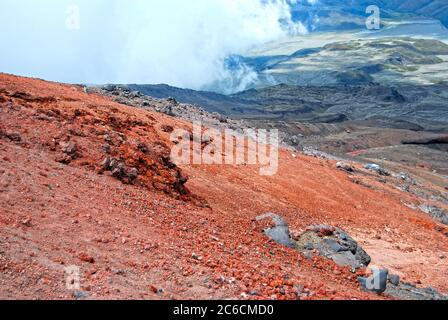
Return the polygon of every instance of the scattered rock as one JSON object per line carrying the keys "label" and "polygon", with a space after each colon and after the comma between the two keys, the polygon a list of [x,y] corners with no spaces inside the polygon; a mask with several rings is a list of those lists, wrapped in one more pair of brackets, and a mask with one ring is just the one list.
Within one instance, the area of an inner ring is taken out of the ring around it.
{"label": "scattered rock", "polygon": [[395,298],[403,300],[441,300],[448,301],[448,296],[444,296],[434,289],[430,287],[426,288],[417,288],[416,286],[409,283],[399,283],[397,286],[393,285],[387,287],[385,294],[386,294]]}
{"label": "scattered rock", "polygon": [[110,169],[111,158],[110,157],[106,157],[100,165],[101,169],[102,173],[103,172]]}
{"label": "scattered rock", "polygon": [[379,175],[386,176],[390,176],[391,174],[389,172],[378,165],[376,164],[368,164],[364,166],[365,169],[377,172]]}
{"label": "scattered rock", "polygon": [[143,153],[146,154],[149,152],[149,148],[148,147],[145,143],[141,142],[137,144],[137,149]]}
{"label": "scattered rock", "polygon": [[78,150],[76,143],[72,142],[60,142],[61,150],[64,154],[66,154],[72,157],[73,158],[75,157]]}
{"label": "scattered rock", "polygon": [[22,220],[21,223],[23,225],[27,227],[31,227],[32,225],[32,219],[30,218],[26,218]]}
{"label": "scattered rock", "polygon": [[436,220],[446,225],[448,225],[448,214],[444,209],[434,206],[427,204],[425,204],[418,207],[421,211],[428,215],[429,215]]}
{"label": "scattered rock", "polygon": [[117,159],[109,157],[106,157],[100,165],[99,173],[102,173],[106,171],[110,171],[112,176],[126,184],[133,184],[137,179],[139,175],[138,169],[129,167],[123,162]]}
{"label": "scattered rock", "polygon": [[56,160],[57,162],[65,164],[69,164],[78,157],[78,153],[79,151],[77,146],[76,143],[72,142],[60,142],[59,145],[63,154],[57,157]]}
{"label": "scattered rock", "polygon": [[167,133],[171,133],[175,130],[174,129],[172,126],[168,125],[162,125],[161,130],[162,128],[162,131]]}
{"label": "scattered rock", "polygon": [[401,172],[397,174],[396,177],[403,181],[407,181],[411,182],[412,180],[409,174],[402,172]]}
{"label": "scattered rock", "polygon": [[179,104],[177,100],[175,98],[171,97],[169,97],[168,99],[167,97],[167,102],[169,102],[175,105],[178,105]]}
{"label": "scattered rock", "polygon": [[259,293],[258,292],[254,290],[255,291],[252,291],[248,294],[251,296],[259,296]]}
{"label": "scattered rock", "polygon": [[353,166],[345,162],[340,161],[340,162],[337,163],[336,166],[339,170],[345,171],[351,173],[353,173],[355,170]]}
{"label": "scattered rock", "polygon": [[319,159],[330,160],[335,160],[339,161],[340,159],[334,156],[329,154],[315,149],[310,147],[304,147],[303,150],[303,154],[307,156],[314,157]]}
{"label": "scattered rock", "polygon": [[89,297],[89,294],[86,292],[77,290],[73,292],[73,297],[78,300],[80,300],[85,299]]}
{"label": "scattered rock", "polygon": [[91,256],[85,253],[80,253],[79,256],[78,256],[81,261],[84,262],[88,263],[93,264],[95,263],[95,259]]}
{"label": "scattered rock", "polygon": [[111,154],[112,150],[111,145],[109,144],[105,144],[102,146],[102,150],[107,154]]}
{"label": "scattered rock", "polygon": [[18,133],[6,133],[6,137],[10,140],[14,142],[21,142],[22,140],[21,135]]}
{"label": "scattered rock", "polygon": [[256,221],[261,221],[267,219],[271,219],[273,226],[264,230],[264,232],[270,239],[279,244],[292,248],[296,248],[296,244],[292,239],[290,233],[289,227],[283,218],[275,214],[271,213],[267,213],[256,218]]}
{"label": "scattered rock", "polygon": [[305,252],[307,251],[316,250],[323,256],[334,261],[336,263],[341,266],[349,266],[355,269],[366,267],[370,264],[371,260],[370,256],[359,246],[357,242],[346,233],[343,230],[329,226],[323,225],[311,226],[302,234],[297,239],[297,244],[300,250]]}
{"label": "scattered rock", "polygon": [[139,174],[138,169],[134,168],[130,168],[127,173],[127,177],[131,183],[137,179]]}
{"label": "scattered rock", "polygon": [[388,278],[389,282],[394,285],[397,286],[400,284],[400,276],[396,275],[390,274]]}
{"label": "scattered rock", "polygon": [[201,257],[195,253],[192,254],[192,259],[199,261],[202,260],[202,257]]}

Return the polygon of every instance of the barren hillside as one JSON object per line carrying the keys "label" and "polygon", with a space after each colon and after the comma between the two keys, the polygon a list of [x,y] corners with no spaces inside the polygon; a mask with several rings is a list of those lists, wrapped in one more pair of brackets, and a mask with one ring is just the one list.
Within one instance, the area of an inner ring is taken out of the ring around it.
{"label": "barren hillside", "polygon": [[[355,273],[319,256],[308,256],[270,241],[254,218],[270,211],[284,217],[295,235],[312,225],[325,224],[342,228],[360,243],[373,259],[373,264],[384,267],[419,287],[431,286],[443,293],[448,293],[448,229],[422,212],[408,208],[418,200],[411,194],[398,190],[393,183],[359,167],[352,174],[338,170],[334,162],[296,154],[281,149],[278,174],[271,177],[260,176],[255,166],[174,166],[169,157],[171,147],[170,132],[178,127],[190,130],[191,124],[168,116],[122,105],[95,94],[87,94],[79,87],[0,74],[0,298],[55,299],[89,298],[184,299],[234,298],[241,299],[375,299],[392,297],[375,295],[361,291],[357,278],[363,271]],[[81,290],[74,293],[66,289],[64,269],[73,264],[81,269]]]}

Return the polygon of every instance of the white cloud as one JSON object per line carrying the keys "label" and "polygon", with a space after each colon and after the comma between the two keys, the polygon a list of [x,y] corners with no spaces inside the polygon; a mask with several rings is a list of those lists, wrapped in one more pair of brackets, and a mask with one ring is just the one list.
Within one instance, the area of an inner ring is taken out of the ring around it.
{"label": "white cloud", "polygon": [[[292,25],[288,3],[284,0],[96,0],[62,0],[58,1],[48,0],[1,0],[0,5],[0,29],[3,34],[0,55],[0,71],[40,77],[56,81],[94,83],[166,83],[177,86],[197,89],[214,82],[227,75],[223,61],[230,54],[243,54],[253,47],[286,36],[288,32],[307,32],[300,24]],[[71,30],[66,28],[67,8],[73,4],[80,8],[80,30]]]}

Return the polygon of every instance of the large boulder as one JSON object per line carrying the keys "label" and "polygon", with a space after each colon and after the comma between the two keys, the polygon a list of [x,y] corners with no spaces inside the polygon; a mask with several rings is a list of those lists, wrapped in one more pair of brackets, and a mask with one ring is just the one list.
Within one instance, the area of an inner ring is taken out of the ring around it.
{"label": "large boulder", "polygon": [[340,229],[324,225],[310,226],[306,231],[296,238],[296,243],[299,249],[304,252],[316,250],[321,255],[332,260],[337,264],[341,266],[348,266],[354,269],[366,267],[370,264],[371,258],[354,239],[350,237],[347,233]]}
{"label": "large boulder", "polygon": [[337,264],[341,266],[348,266],[354,269],[366,267],[370,264],[371,260],[370,256],[362,249],[354,239],[350,237],[347,233],[340,229],[324,225],[312,226],[307,228],[305,232],[298,236],[293,238],[288,225],[282,217],[273,213],[267,213],[256,218],[255,221],[263,226],[262,229],[266,236],[277,243],[300,251],[307,255],[312,251],[316,251],[321,255],[332,260]]}

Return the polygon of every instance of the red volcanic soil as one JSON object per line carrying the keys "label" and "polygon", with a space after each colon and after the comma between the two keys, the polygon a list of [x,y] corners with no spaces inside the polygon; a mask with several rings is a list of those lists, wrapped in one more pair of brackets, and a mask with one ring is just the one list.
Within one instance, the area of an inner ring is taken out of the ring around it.
{"label": "red volcanic soil", "polygon": [[270,242],[254,222],[254,218],[266,212],[274,212],[284,217],[294,231],[299,232],[310,225],[323,223],[343,228],[359,241],[373,258],[373,263],[390,269],[408,281],[448,292],[447,269],[448,243],[445,228],[422,213],[410,209],[402,203],[412,203],[412,197],[377,181],[374,176],[352,177],[336,169],[334,163],[302,156],[294,157],[288,150],[281,150],[278,175],[260,176],[255,166],[185,166],[178,168],[169,161],[171,128],[191,128],[188,123],[166,116],[118,104],[100,96],[83,93],[83,88],[0,74],[0,299],[75,299],[74,293],[66,288],[65,268],[74,265],[81,270],[81,290],[88,299],[329,299],[384,299],[360,290],[355,274],[322,258],[307,259],[296,251]]}

